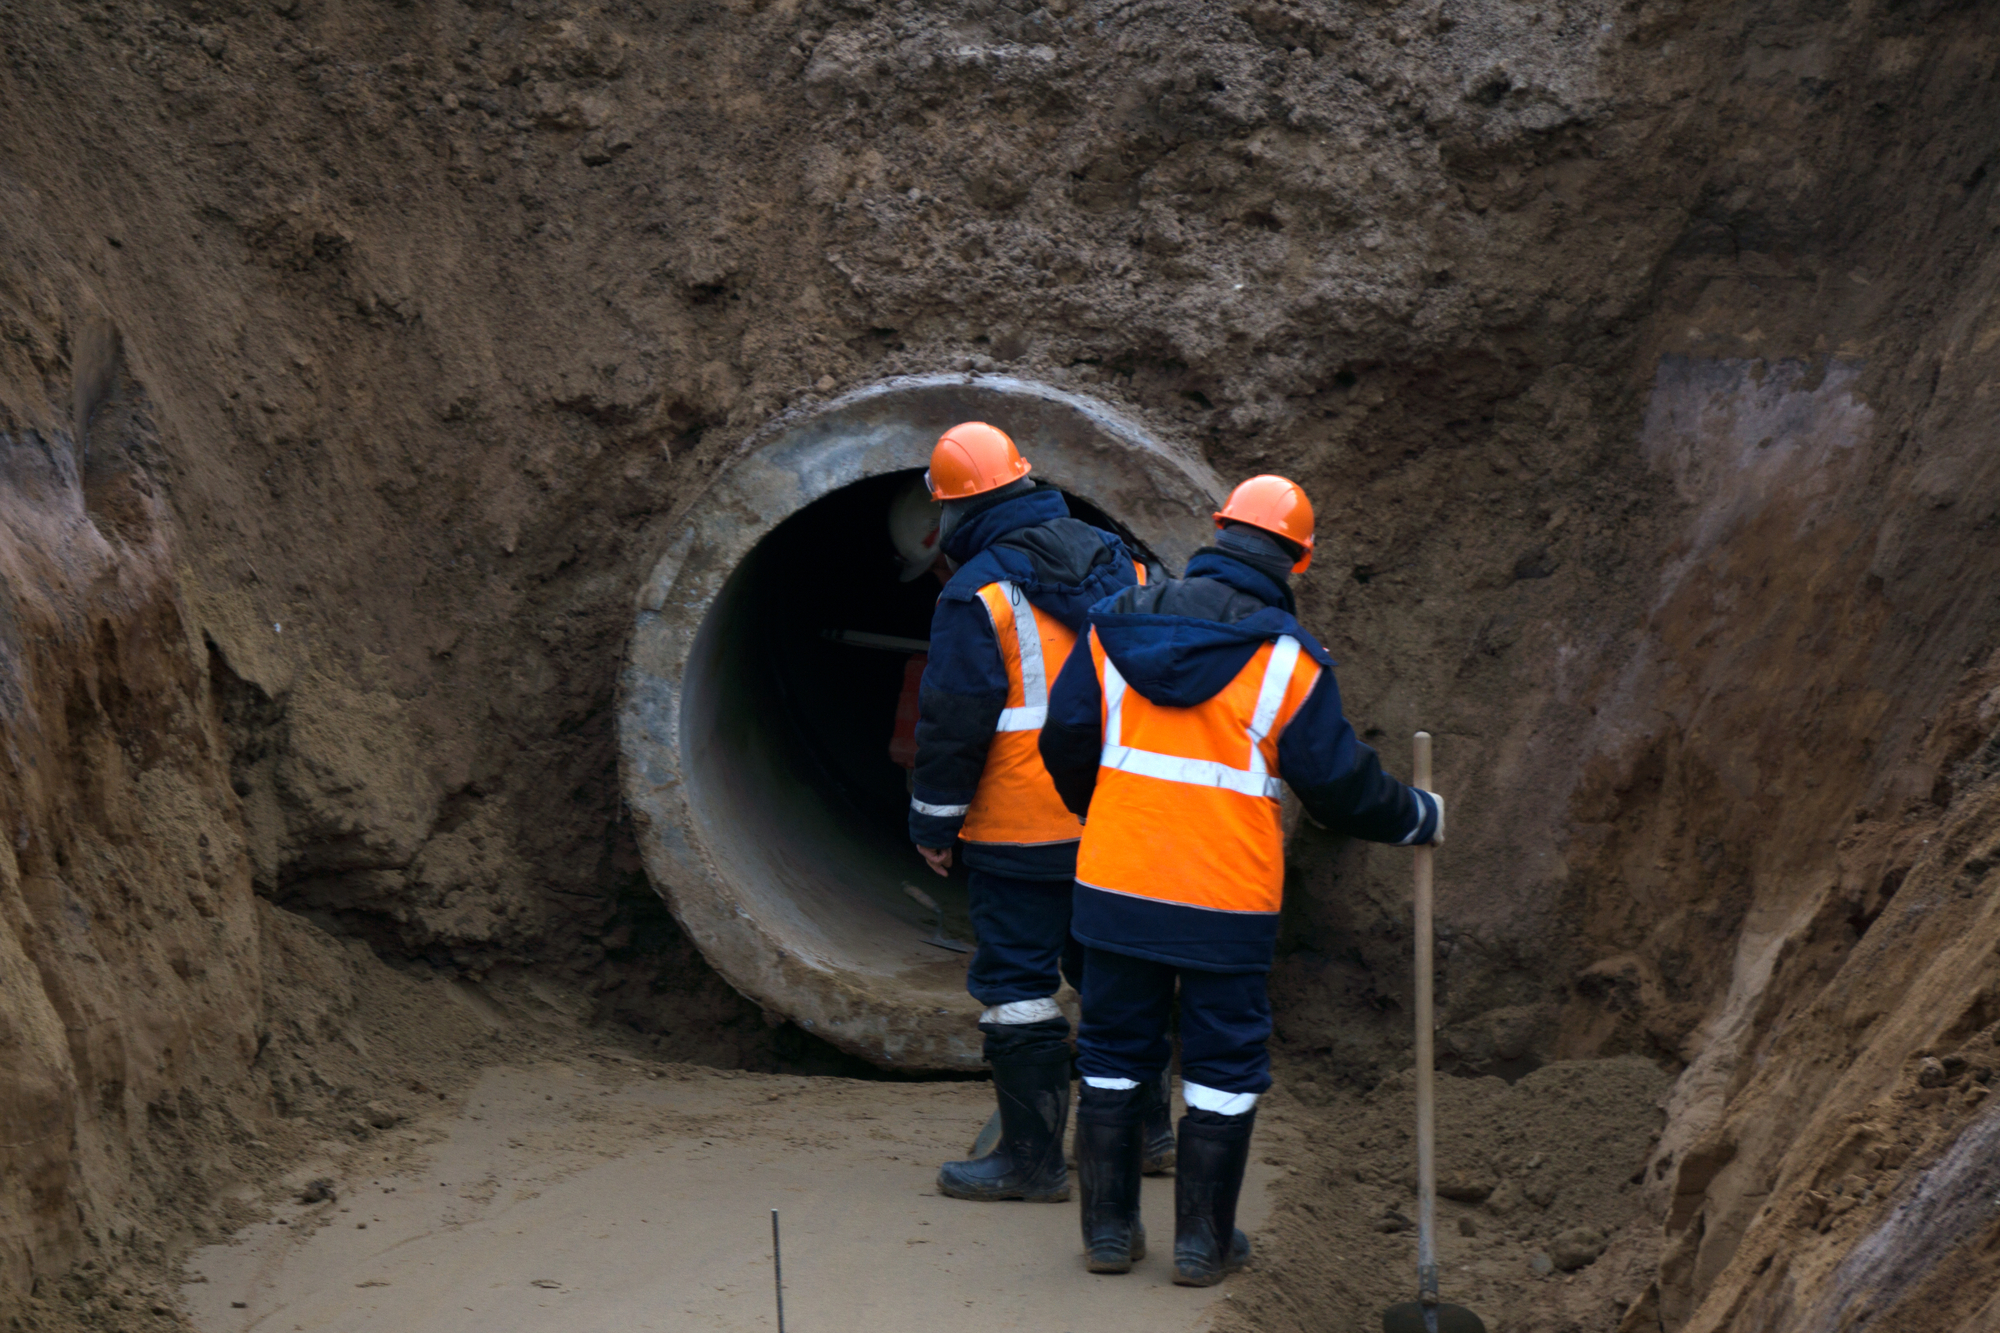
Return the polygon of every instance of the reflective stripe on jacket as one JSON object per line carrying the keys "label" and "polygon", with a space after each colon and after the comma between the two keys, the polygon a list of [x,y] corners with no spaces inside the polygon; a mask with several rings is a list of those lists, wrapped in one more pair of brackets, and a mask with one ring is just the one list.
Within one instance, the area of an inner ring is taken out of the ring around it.
{"label": "reflective stripe on jacket", "polygon": [[1283,731],[1302,706],[1323,669],[1288,634],[1259,647],[1228,686],[1191,708],[1158,705],[1128,687],[1092,629],[1088,645],[1103,700],[1101,761],[1078,856],[1077,882],[1087,888],[1175,905],[1236,914],[1275,915],[1281,907],[1284,870],[1278,747]]}
{"label": "reflective stripe on jacket", "polygon": [[[1007,671],[1005,645],[1015,636],[998,632],[982,590],[995,583],[1011,583],[1040,617],[1049,617],[1075,635],[1083,630],[1090,606],[1134,584],[1133,560],[1117,537],[1070,517],[1060,493],[1040,490],[1007,498],[965,519],[945,542],[946,552],[959,566],[942,591],[932,617],[930,657],[920,684],[916,760],[910,785],[909,836],[918,847],[944,848],[960,838],[987,771],[1002,711],[1023,701]],[[1057,842],[966,841],[961,849],[967,866],[1011,879],[1073,880],[1078,827],[1073,820]],[[1044,670],[1051,689],[1063,661],[1045,650]]]}
{"label": "reflective stripe on jacket", "polygon": [[1034,845],[1077,841],[1081,831],[1079,820],[1063,804],[1041,760],[1037,741],[1047,713],[1049,682],[1074,645],[1077,636],[1053,616],[1035,609],[1016,585],[1000,581],[980,588],[977,594],[991,620],[1008,683],[1008,692],[975,794],[959,835],[968,842]]}

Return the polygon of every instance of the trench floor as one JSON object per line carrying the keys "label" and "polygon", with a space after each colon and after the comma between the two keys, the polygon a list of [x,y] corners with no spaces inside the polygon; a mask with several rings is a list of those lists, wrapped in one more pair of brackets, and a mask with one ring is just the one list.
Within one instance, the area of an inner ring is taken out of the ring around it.
{"label": "trench floor", "polygon": [[[893,1084],[586,1060],[488,1068],[455,1112],[370,1132],[365,1142],[324,1144],[318,1159],[252,1191],[273,1205],[270,1217],[190,1256],[183,1293],[194,1325],[205,1333],[380,1330],[493,1333],[775,1329],[769,1210],[781,1210],[787,1329],[878,1333],[1206,1329],[1232,1298],[1231,1283],[1204,1292],[1171,1286],[1172,1180],[1148,1179],[1144,1206],[1154,1251],[1130,1276],[1087,1275],[1079,1255],[1076,1204],[968,1204],[935,1194],[935,1164],[962,1154],[990,1110],[990,1088],[976,1083]],[[1242,1220],[1253,1235],[1268,1215],[1267,1185],[1286,1168],[1255,1161],[1246,1185]],[[1260,1147],[1280,1150],[1288,1130],[1260,1125]],[[334,1198],[300,1203],[314,1179],[331,1181]]]}

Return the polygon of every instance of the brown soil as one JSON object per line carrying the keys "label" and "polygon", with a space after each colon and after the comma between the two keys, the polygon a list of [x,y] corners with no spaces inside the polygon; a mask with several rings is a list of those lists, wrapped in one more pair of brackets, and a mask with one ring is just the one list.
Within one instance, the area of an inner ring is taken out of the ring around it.
{"label": "brown soil", "polygon": [[[1443,1049],[1456,1072],[1518,1076],[1559,1061],[1638,1055],[1675,1075],[1660,1141],[1623,1214],[1660,1227],[1653,1275],[1632,1232],[1608,1254],[1620,1278],[1545,1284],[1509,1318],[1593,1328],[1659,1329],[1981,1328],[1996,1270],[1984,1096],[2000,991],[1992,892],[2000,633],[1994,549],[1995,39],[1981,6],[1944,0],[1740,0],[951,4],[816,0],[447,6],[231,0],[0,5],[0,827],[0,1315],[137,1321],[115,1288],[235,1219],[217,1199],[249,1152],[286,1160],[367,1103],[476,1065],[441,987],[539,988],[666,1058],[806,1073],[855,1068],[719,983],[646,885],[619,809],[610,725],[631,600],[671,512],[773,414],[897,372],[1000,369],[1099,396],[1227,475],[1281,469],[1319,496],[1324,538],[1301,605],[1339,657],[1350,711],[1398,767],[1409,730],[1433,728],[1455,823],[1441,878]],[[1407,1059],[1405,862],[1307,830],[1299,838],[1275,1000],[1288,1080],[1364,1090]],[[1283,1211],[1335,1197],[1312,1172],[1280,1186],[1279,1259],[1251,1284],[1268,1325],[1345,1317],[1347,1241],[1325,1251]],[[425,1022],[337,1033],[362,950],[398,961]],[[303,911],[338,936],[313,936],[267,903]]]}
{"label": "brown soil", "polygon": [[[700,1080],[714,1071],[657,1061],[649,1043],[621,1025],[592,1029],[590,996],[541,977],[504,970],[478,984],[420,964],[389,968],[361,940],[339,940],[293,914],[258,901],[254,906],[265,981],[261,1007],[253,1016],[258,1043],[246,1075],[218,1094],[182,1097],[131,1145],[145,1152],[120,1200],[121,1214],[85,1262],[8,1308],[15,1327],[42,1330],[209,1328],[202,1302],[177,1290],[190,1243],[222,1243],[227,1235],[334,1219],[312,1183],[327,1180],[335,1193],[351,1194],[359,1177],[402,1173],[433,1159],[458,1123],[482,1118],[467,1094],[483,1077],[524,1064],[559,1070],[573,1090],[579,1070],[593,1083],[609,1075]],[[582,1127],[538,1143],[540,1169],[563,1173],[569,1154],[616,1157],[635,1136],[595,1123],[602,1117],[585,1107]],[[855,1085],[845,1080],[795,1078],[785,1085],[809,1111],[824,1086],[824,1114],[845,1115]],[[925,1109],[909,1106],[905,1117],[920,1124]],[[722,1070],[713,1077],[734,1080],[740,1071]],[[962,1088],[977,1100],[984,1086]]]}
{"label": "brown soil", "polygon": [[[1176,1288],[1165,1250],[1116,1282],[1083,1271],[1073,1205],[976,1205],[939,1196],[932,1185],[937,1160],[961,1154],[991,1106],[984,1086],[960,1082],[890,1083],[743,1073],[644,1061],[581,1061],[573,1054],[487,1069],[454,1115],[403,1133],[424,1142],[397,1150],[362,1144],[293,1171],[273,1193],[270,1217],[190,1257],[185,1297],[194,1327],[213,1333],[271,1327],[537,1330],[549,1327],[773,1328],[770,1208],[781,1212],[788,1326],[923,1331],[946,1317],[993,1329],[1116,1327],[1194,1328],[1229,1291]],[[1146,1191],[1146,1217],[1155,1235],[1172,1231],[1171,1181]],[[1249,1183],[1245,1221],[1262,1221],[1265,1167]],[[299,1183],[326,1178],[332,1197],[301,1203]]]}
{"label": "brown soil", "polygon": [[[1371,1097],[1275,1098],[1260,1112],[1261,1146],[1241,1214],[1261,1256],[1252,1276],[1203,1293],[1175,1287],[1164,1244],[1128,1278],[1092,1277],[1082,1270],[1072,1207],[978,1206],[938,1198],[929,1184],[937,1159],[960,1151],[989,1108],[979,1084],[891,1084],[711,1071],[685,1066],[564,1058],[488,1069],[455,1117],[412,1147],[363,1145],[290,1173],[272,1193],[273,1216],[189,1260],[198,1281],[184,1290],[198,1328],[217,1332],[297,1321],[330,1331],[364,1326],[538,1328],[556,1311],[568,1326],[634,1321],[632,1327],[766,1327],[771,1321],[767,1207],[783,1213],[789,1313],[801,1324],[921,1331],[947,1310],[981,1328],[1319,1328],[1284,1293],[1331,1265],[1334,1328],[1371,1327],[1381,1306],[1409,1296],[1414,1263],[1412,1234],[1377,1230],[1385,1209],[1408,1209],[1409,1134],[1384,1128],[1411,1111],[1406,1089]],[[1485,1202],[1443,1204],[1445,1289],[1502,1330],[1604,1325],[1651,1273],[1658,1243],[1651,1228],[1630,1228],[1631,1169],[1650,1148],[1645,1109],[1666,1081],[1642,1060],[1552,1065],[1511,1089],[1498,1080],[1450,1081],[1444,1098],[1446,1179],[1463,1196],[1493,1190]],[[1549,1239],[1582,1224],[1612,1239],[1608,1251],[1572,1275],[1549,1267]],[[1171,1180],[1144,1188],[1149,1233],[1171,1234]],[[298,1185],[323,1171],[335,1197],[300,1203]],[[1265,1195],[1270,1181],[1299,1182],[1274,1213]]]}
{"label": "brown soil", "polygon": [[[92,1264],[25,1309],[25,1328],[147,1330],[180,1325],[212,1333],[296,1320],[312,1327],[539,1328],[554,1310],[567,1324],[638,1320],[637,1327],[768,1326],[767,1207],[784,1212],[791,1317],[820,1323],[860,1313],[882,1330],[930,1328],[941,1308],[991,1327],[1115,1326],[1256,1328],[1369,1327],[1379,1307],[1408,1296],[1414,1265],[1409,1079],[1357,1095],[1299,1071],[1265,1105],[1243,1215],[1260,1255],[1251,1275],[1206,1294],[1173,1287],[1165,1245],[1129,1279],[1093,1278],[1081,1270],[1072,1207],[981,1207],[938,1198],[930,1182],[937,1162],[962,1150],[991,1108],[983,1083],[887,1083],[743,1073],[658,1061],[577,1022],[575,997],[534,981],[482,986],[396,971],[279,910],[261,910],[276,987],[258,1094],[200,1112],[185,1158],[215,1163],[200,1184],[214,1202],[194,1224],[212,1243],[189,1255],[178,1279],[163,1247],[130,1247],[107,1266]],[[1502,1330],[1605,1326],[1651,1275],[1658,1238],[1635,1212],[1633,1175],[1653,1143],[1665,1077],[1644,1060],[1549,1064],[1511,1087],[1496,1078],[1442,1082],[1440,1151],[1442,1247],[1445,1291]],[[1610,1248],[1573,1275],[1550,1269],[1551,1240],[1578,1225],[1597,1229]],[[1171,1180],[1146,1187],[1151,1232],[1171,1236]],[[1301,1310],[1299,1286],[1325,1287]]]}
{"label": "brown soil", "polygon": [[[1440,1295],[1479,1314],[1489,1329],[1521,1333],[1614,1327],[1651,1277],[1658,1259],[1657,1227],[1640,1204],[1639,1183],[1664,1118],[1657,1106],[1670,1081],[1647,1060],[1626,1058],[1548,1064],[1511,1085],[1496,1077],[1439,1080],[1438,1177],[1445,1198],[1438,1200]],[[1412,1079],[1406,1071],[1365,1094],[1330,1087],[1300,1070],[1276,1105],[1305,1120],[1305,1134],[1262,1244],[1269,1259],[1238,1294],[1229,1328],[1265,1330],[1369,1329],[1385,1307],[1416,1297]],[[1579,1251],[1560,1240],[1581,1227],[1597,1234]]]}
{"label": "brown soil", "polygon": [[329,1143],[376,1140],[374,1121],[414,1123],[455,1099],[481,1066],[519,1046],[519,1037],[498,1044],[495,1026],[479,1016],[478,1001],[464,987],[428,970],[406,975],[388,968],[357,940],[343,944],[294,915],[258,901],[253,906],[263,991],[245,1018],[253,1034],[242,1072],[201,1092],[187,1091],[150,1111],[147,1129],[113,1141],[130,1153],[127,1178],[103,1192],[116,1208],[87,1235],[88,1255],[66,1273],[44,1277],[29,1291],[11,1287],[15,1327],[58,1330],[93,1328],[146,1329],[181,1325],[173,1279],[188,1242],[216,1238],[260,1215],[260,1188]]}
{"label": "brown soil", "polygon": [[[1063,1321],[1193,1328],[1216,1297],[1218,1328],[1367,1327],[1380,1307],[1407,1296],[1414,1267],[1409,1078],[1403,1075],[1363,1095],[1294,1070],[1264,1107],[1244,1215],[1260,1255],[1252,1273],[1211,1294],[1172,1287],[1164,1248],[1127,1283],[1082,1273],[1072,1208],[981,1208],[938,1199],[930,1182],[938,1161],[962,1151],[991,1107],[981,1083],[890,1083],[721,1071],[653,1059],[624,1029],[590,1030],[582,997],[528,977],[474,985],[422,969],[400,972],[279,909],[258,909],[271,985],[252,1085],[229,1101],[185,1107],[173,1159],[190,1173],[183,1195],[18,1311],[21,1328],[226,1331],[284,1317],[332,1329],[384,1319],[425,1328],[471,1302],[469,1327],[533,1327],[551,1300],[569,1321],[669,1316],[663,1326],[762,1327],[766,1207],[785,1210],[793,1313],[866,1309],[872,1328],[927,1328],[942,1305],[1027,1328]],[[1440,1202],[1445,1290],[1501,1330],[1603,1326],[1647,1282],[1656,1257],[1657,1234],[1636,1209],[1633,1176],[1653,1144],[1664,1077],[1645,1060],[1549,1064],[1511,1087],[1497,1078],[1443,1080],[1439,1172],[1452,1198]],[[1573,1275],[1549,1269],[1551,1241],[1577,1225],[1597,1229],[1610,1248]],[[1172,1181],[1154,1180],[1146,1189],[1150,1229],[1170,1237]],[[158,1229],[178,1224],[208,1245],[185,1257]]]}

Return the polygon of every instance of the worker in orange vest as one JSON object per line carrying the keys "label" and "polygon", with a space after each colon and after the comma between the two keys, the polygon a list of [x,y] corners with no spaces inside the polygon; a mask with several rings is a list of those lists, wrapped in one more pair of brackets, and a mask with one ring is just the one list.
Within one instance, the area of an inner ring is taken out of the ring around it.
{"label": "worker in orange vest", "polygon": [[1178,985],[1180,1064],[1187,1111],[1179,1123],[1174,1281],[1209,1286],[1246,1262],[1250,1245],[1233,1223],[1259,1096],[1270,1087],[1267,975],[1272,963],[1283,888],[1282,784],[1289,784],[1314,819],[1333,830],[1371,841],[1408,845],[1440,840],[1443,801],[1391,778],[1344,718],[1329,655],[1297,621],[1289,577],[1308,568],[1313,540],[1313,509],[1301,488],[1284,478],[1261,475],[1238,486],[1216,517],[1219,538],[1190,559],[1185,578],[1127,590],[1090,608],[1087,634],[1056,680],[1039,744],[1045,765],[1068,808],[1087,819],[1079,851],[1072,930],[1084,949],[1077,1148],[1086,1262],[1092,1272],[1125,1273],[1145,1252],[1140,1219],[1139,1098],[1170,1061],[1169,1015]]}
{"label": "worker in orange vest", "polygon": [[968,991],[985,1006],[979,1022],[998,1104],[1000,1136],[991,1154],[941,1167],[939,1192],[964,1199],[1066,1200],[1070,1193],[1062,1143],[1070,1099],[1069,1023],[1056,1002],[1065,952],[1076,953],[1069,931],[1079,821],[1062,803],[1041,763],[1037,743],[1050,681],[1069,655],[1090,605],[1135,584],[1136,564],[1118,537],[1071,517],[1061,492],[1037,485],[1010,437],[990,424],[970,421],[945,432],[933,450],[926,482],[941,508],[938,543],[953,570],[937,602],[920,690],[909,828],[912,840],[935,873],[949,874],[956,844],[962,841],[978,948],[967,971]]}

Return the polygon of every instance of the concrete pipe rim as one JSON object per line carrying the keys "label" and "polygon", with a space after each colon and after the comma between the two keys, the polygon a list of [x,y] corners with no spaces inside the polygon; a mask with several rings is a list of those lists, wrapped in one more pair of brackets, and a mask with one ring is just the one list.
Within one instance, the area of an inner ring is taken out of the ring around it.
{"label": "concrete pipe rim", "polygon": [[[712,966],[741,994],[838,1047],[891,1070],[959,1071],[979,1068],[978,1004],[963,989],[966,957],[925,942],[929,913],[884,875],[924,887],[928,873],[904,838],[901,868],[886,833],[839,825],[831,787],[814,788],[789,729],[759,682],[789,667],[753,650],[772,639],[770,607],[800,594],[773,561],[798,558],[781,529],[831,521],[832,506],[877,504],[890,478],[921,470],[938,435],[961,420],[985,419],[1010,431],[1042,479],[1114,520],[1146,554],[1177,572],[1213,531],[1209,516],[1224,490],[1201,459],[1161,442],[1105,404],[1039,383],[1010,377],[943,375],[884,380],[827,403],[785,414],[752,433],[668,519],[660,554],[639,590],[618,707],[621,780],[650,882]],[[880,804],[885,778],[868,766],[869,795]],[[889,549],[880,517],[865,537]],[[841,577],[832,564],[806,577]],[[867,522],[866,507],[840,517]]]}

